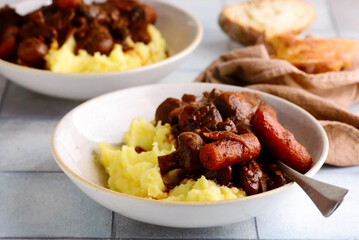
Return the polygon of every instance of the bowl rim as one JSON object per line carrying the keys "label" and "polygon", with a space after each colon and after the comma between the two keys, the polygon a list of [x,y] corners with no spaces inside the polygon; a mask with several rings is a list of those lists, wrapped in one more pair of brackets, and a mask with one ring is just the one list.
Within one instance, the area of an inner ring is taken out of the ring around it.
{"label": "bowl rim", "polygon": [[[134,196],[118,192],[101,186],[89,181],[73,172],[62,160],[57,152],[55,141],[58,132],[61,127],[63,122],[72,116],[77,110],[102,98],[106,98],[112,95],[120,94],[122,91],[133,90],[139,88],[144,88],[161,87],[165,89],[170,86],[188,86],[187,89],[191,89],[194,85],[206,85],[214,87],[221,87],[225,84],[189,82],[191,83],[173,83],[151,84],[122,89],[112,92],[107,93],[91,99],[79,105],[67,113],[58,123],[55,127],[51,139],[51,148],[53,157],[59,166],[72,181],[75,179],[88,187],[105,194],[109,194],[115,197],[161,205],[188,206],[209,206],[229,204],[237,204],[235,203],[250,201],[285,191],[297,184],[293,181],[283,186],[266,192],[234,199],[199,202],[159,200]],[[234,88],[234,90],[245,91],[256,93],[281,101],[289,105],[308,117],[317,127],[323,139],[323,151],[319,159],[305,175],[311,177],[322,167],[328,155],[329,149],[329,142],[328,137],[324,129],[317,120],[308,112],[294,103],[292,103],[285,99],[275,96],[271,94],[256,90],[232,85],[226,85]]]}
{"label": "bowl rim", "polygon": [[[0,60],[0,66],[2,65],[5,67],[15,70],[27,71],[34,74],[51,75],[57,75],[60,77],[80,77],[82,78],[102,76],[109,76],[113,75],[118,76],[128,74],[134,74],[138,72],[145,71],[149,70],[153,68],[160,68],[164,65],[169,64],[176,61],[189,54],[199,45],[203,37],[203,28],[199,20],[192,14],[186,10],[174,4],[166,2],[162,0],[147,0],[151,5],[151,2],[162,4],[170,7],[188,16],[195,23],[194,26],[197,33],[194,38],[189,45],[176,54],[172,55],[161,61],[131,69],[117,71],[105,72],[95,72],[73,73],[69,73],[55,72],[48,70],[44,69],[40,69],[24,66],[1,59]],[[16,8],[16,5],[22,2],[29,1],[35,1],[33,0],[18,0],[11,4]]]}

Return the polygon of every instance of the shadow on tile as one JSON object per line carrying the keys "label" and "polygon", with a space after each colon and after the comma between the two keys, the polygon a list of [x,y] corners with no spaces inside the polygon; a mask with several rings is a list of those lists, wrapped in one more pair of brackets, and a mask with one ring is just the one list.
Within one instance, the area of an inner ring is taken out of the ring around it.
{"label": "shadow on tile", "polygon": [[10,83],[6,93],[3,100],[3,106],[1,110],[0,116],[5,117],[46,117],[61,117],[73,108],[83,102],[81,101],[73,101],[69,100],[50,97],[36,93],[21,87],[13,83]]}
{"label": "shadow on tile", "polygon": [[[4,91],[6,87],[7,80],[2,76],[0,74],[0,100],[1,101],[3,95]],[[1,106],[1,102],[0,103]]]}
{"label": "shadow on tile", "polygon": [[359,176],[359,166],[341,168],[326,165],[313,177],[322,181],[349,189],[349,193],[345,198],[343,202],[335,212],[328,218],[323,217],[305,193],[301,189],[297,189],[287,196],[285,196],[285,200],[281,206],[273,210],[269,213],[264,214],[257,218],[258,230],[260,239],[334,239],[357,239],[359,236],[358,228],[359,216],[359,192],[358,188]]}
{"label": "shadow on tile", "polygon": [[256,229],[254,219],[252,219],[239,223],[222,226],[218,227],[206,228],[199,228],[187,229],[166,227],[148,224],[136,221],[120,215],[115,213],[115,238],[141,238],[164,239],[257,239],[256,233]]}
{"label": "shadow on tile", "polygon": [[4,174],[0,173],[0,238],[18,238],[24,237],[31,238],[50,237],[48,238],[65,237],[100,238],[111,238],[111,232],[112,212],[96,203],[84,194],[62,173],[8,173]]}
{"label": "shadow on tile", "polygon": [[53,130],[59,120],[44,120],[35,119],[37,120],[19,118],[11,119],[3,118],[5,119],[0,119],[0,149],[6,149],[6,151],[0,151],[0,171],[61,171],[54,160],[51,153],[51,137]]}

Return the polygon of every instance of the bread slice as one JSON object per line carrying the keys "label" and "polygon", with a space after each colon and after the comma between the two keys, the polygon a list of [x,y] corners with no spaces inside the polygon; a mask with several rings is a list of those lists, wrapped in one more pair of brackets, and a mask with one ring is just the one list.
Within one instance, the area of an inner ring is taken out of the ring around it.
{"label": "bread slice", "polygon": [[256,0],[254,1],[242,2],[226,6],[222,11],[219,17],[219,24],[225,33],[226,33],[234,40],[246,45],[250,45],[258,43],[258,40],[262,38],[270,38],[276,35],[280,35],[290,33],[298,34],[307,28],[314,21],[316,14],[313,6],[301,0]]}
{"label": "bread slice", "polygon": [[310,36],[302,38],[290,34],[288,35],[277,36],[274,38],[268,39],[267,47],[272,57],[285,60],[292,64],[303,71],[309,73],[322,73],[330,71],[339,71],[346,67],[350,66],[356,54],[357,54],[359,45],[357,41],[349,39],[316,39]]}

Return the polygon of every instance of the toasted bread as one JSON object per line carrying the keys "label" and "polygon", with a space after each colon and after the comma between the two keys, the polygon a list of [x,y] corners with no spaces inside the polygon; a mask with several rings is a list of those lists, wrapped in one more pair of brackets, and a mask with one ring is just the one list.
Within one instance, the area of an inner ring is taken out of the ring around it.
{"label": "toasted bread", "polygon": [[281,36],[277,36],[268,40],[267,47],[273,58],[276,58],[286,60],[298,68],[308,73],[321,73],[331,71],[339,71],[346,67],[350,66],[353,59],[358,50],[358,41],[347,39],[316,39],[310,36],[303,38],[297,37],[293,35],[283,35]]}
{"label": "toasted bread", "polygon": [[222,11],[219,17],[219,24],[225,33],[226,33],[234,40],[246,45],[256,44],[260,38],[270,38],[276,35],[280,35],[290,33],[298,34],[307,28],[314,20],[316,15],[315,10],[312,5],[300,0],[255,0],[257,1],[242,2],[226,6]]}

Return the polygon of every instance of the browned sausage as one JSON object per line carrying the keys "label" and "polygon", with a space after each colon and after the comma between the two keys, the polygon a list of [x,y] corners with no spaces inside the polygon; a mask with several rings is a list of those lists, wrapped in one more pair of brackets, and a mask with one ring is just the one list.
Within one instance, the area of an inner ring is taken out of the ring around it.
{"label": "browned sausage", "polygon": [[5,27],[10,26],[19,26],[22,20],[22,16],[16,13],[15,9],[10,7],[6,5],[5,7],[0,8],[0,33]]}
{"label": "browned sausage", "polygon": [[117,8],[124,11],[130,11],[135,7],[139,5],[140,5],[139,1],[135,0],[108,0],[107,2],[114,5]]}
{"label": "browned sausage", "polygon": [[257,137],[252,133],[245,133],[238,136],[236,140],[223,139],[207,144],[201,149],[199,157],[203,167],[209,170],[213,171],[221,169],[232,165],[249,161],[256,159],[260,153],[261,147],[260,143]]}
{"label": "browned sausage", "polygon": [[55,0],[53,1],[56,7],[62,10],[65,10],[70,8],[74,8],[78,5],[81,0]]}
{"label": "browned sausage", "polygon": [[231,140],[241,142],[244,144],[246,143],[246,141],[243,137],[242,135],[239,135],[235,133],[227,131],[215,131],[211,132],[204,132],[203,135],[208,138],[216,140],[222,140],[226,139],[227,140]]}
{"label": "browned sausage", "polygon": [[146,22],[152,24],[156,23],[155,22],[157,17],[155,9],[151,6],[147,4],[141,4],[141,6],[143,9],[145,13]]}
{"label": "browned sausage", "polygon": [[48,48],[46,44],[40,40],[36,38],[28,38],[20,43],[17,51],[19,59],[24,63],[29,64],[35,64],[40,62],[43,61],[44,57],[47,53],[48,52]]}
{"label": "browned sausage", "polygon": [[196,100],[196,96],[191,94],[183,94],[182,98],[181,99],[183,102],[188,103],[195,102]]}
{"label": "browned sausage", "polygon": [[134,8],[133,8],[130,13],[130,19],[131,23],[130,26],[131,38],[132,38],[134,42],[142,42],[146,44],[148,44],[151,40],[151,38],[147,31],[147,22],[145,13],[144,9],[139,6],[138,6]]}
{"label": "browned sausage", "polygon": [[178,108],[182,105],[181,101],[175,98],[168,98],[158,106],[156,110],[155,117],[156,122],[161,121],[163,125],[165,123],[170,123],[170,116],[169,116],[171,112],[172,111],[177,108]]}
{"label": "browned sausage", "polygon": [[37,25],[45,25],[46,23],[45,24],[45,19],[42,11],[40,10],[36,10],[38,11],[35,11],[27,15],[27,21],[29,21],[33,22]]}
{"label": "browned sausage", "polygon": [[5,39],[0,42],[0,58],[3,59],[9,59],[14,56],[15,52],[16,54],[17,41],[15,37],[13,36],[10,37]]}
{"label": "browned sausage", "polygon": [[83,46],[83,47],[88,53],[92,55],[96,52],[100,52],[102,54],[108,54],[112,51],[114,44],[114,40],[107,27],[101,25],[97,25],[95,24],[91,26],[90,25],[90,30],[84,41]]}
{"label": "browned sausage", "polygon": [[306,148],[296,141],[292,133],[286,129],[278,122],[275,110],[270,106],[266,104],[262,104],[259,108],[255,116],[252,121],[252,127],[254,131],[260,140],[263,145],[279,160],[296,170],[302,173],[307,172],[310,168],[312,164],[312,159],[309,153]]}
{"label": "browned sausage", "polygon": [[0,38],[0,58],[5,59],[9,59],[15,56],[16,54],[18,40],[17,42],[17,36],[19,33],[19,28],[15,26],[7,26],[2,32]]}

